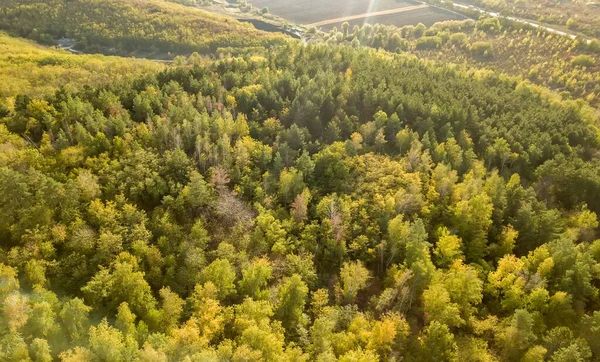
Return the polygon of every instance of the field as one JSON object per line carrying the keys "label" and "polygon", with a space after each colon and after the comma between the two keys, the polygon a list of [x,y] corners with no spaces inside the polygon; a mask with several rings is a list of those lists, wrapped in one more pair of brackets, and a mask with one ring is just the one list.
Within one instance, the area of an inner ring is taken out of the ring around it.
{"label": "field", "polygon": [[[367,23],[370,24],[375,24],[392,25],[400,27],[422,23],[427,26],[430,26],[437,22],[451,20],[463,20],[467,17],[441,9],[428,6],[428,7],[418,9],[405,12],[386,15],[382,15],[360,19],[351,20],[347,21],[351,28],[355,25],[361,26]],[[342,22],[323,25],[322,30],[330,30],[334,27],[340,28]]]}
{"label": "field", "polygon": [[416,25],[421,22],[428,26],[439,21],[465,19],[460,15],[424,5],[419,2],[408,0],[384,0],[376,1],[354,0],[325,2],[317,0],[248,0],[255,7],[260,8],[267,7],[271,13],[297,23],[309,26],[316,26],[325,30],[331,29],[346,21],[352,26],[367,23],[373,24],[378,23],[397,26]]}

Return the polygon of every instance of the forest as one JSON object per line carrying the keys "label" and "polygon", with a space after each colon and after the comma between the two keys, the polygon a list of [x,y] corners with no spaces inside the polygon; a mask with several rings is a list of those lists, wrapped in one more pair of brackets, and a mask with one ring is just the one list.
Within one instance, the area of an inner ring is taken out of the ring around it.
{"label": "forest", "polygon": [[[215,38],[192,37],[196,43],[187,48],[163,30],[148,34],[148,44],[197,53],[168,64],[130,58],[71,54],[0,34],[0,79],[7,81],[0,104],[0,361],[332,361],[355,362],[396,361],[600,361],[600,118],[592,92],[570,81],[569,94],[555,92],[549,73],[557,64],[544,65],[535,79],[510,70],[481,68],[455,60],[461,57],[488,58],[490,41],[495,64],[497,46],[520,36],[522,44],[543,44],[542,34],[513,30],[491,20],[399,29],[379,26],[337,30],[307,44],[281,36],[221,38],[218,51],[204,55],[201,49]],[[598,59],[593,45],[546,37],[549,48],[559,44],[594,61],[563,71],[580,79]],[[42,6],[36,0],[28,6],[13,1],[0,12],[0,25],[14,34],[17,8],[24,19]],[[111,43],[117,27],[108,27],[87,45]],[[104,18],[102,7],[83,8],[93,24]],[[237,34],[239,24],[219,22],[226,34]],[[178,17],[162,10],[154,15],[179,25]],[[23,36],[35,38],[23,19]],[[155,2],[168,10],[180,5]]]}

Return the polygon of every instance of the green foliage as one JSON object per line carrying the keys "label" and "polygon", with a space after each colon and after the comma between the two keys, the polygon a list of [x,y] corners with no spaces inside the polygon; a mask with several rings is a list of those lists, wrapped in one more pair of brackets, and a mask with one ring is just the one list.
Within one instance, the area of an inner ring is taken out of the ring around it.
{"label": "green foliage", "polygon": [[429,49],[436,49],[441,47],[442,41],[440,37],[436,36],[426,36],[418,39],[417,40],[415,45],[416,49],[420,50]]}
{"label": "green foliage", "polygon": [[447,326],[436,321],[433,321],[424,331],[424,335],[421,340],[421,361],[457,361],[457,346],[454,340],[454,335],[449,330]]}
{"label": "green foliage", "polygon": [[277,292],[277,305],[274,316],[282,322],[282,325],[289,334],[294,334],[301,320],[302,314],[308,293],[308,288],[299,275],[295,274],[281,282],[281,286]]}
{"label": "green foliage", "polygon": [[489,58],[493,56],[493,52],[491,44],[487,42],[476,42],[472,44],[471,43],[470,50],[471,54],[476,57],[485,58]]}
{"label": "green foliage", "polygon": [[582,54],[572,59],[571,63],[575,66],[584,67],[590,67],[594,65],[596,60],[592,57],[588,55]]}
{"label": "green foliage", "polygon": [[242,278],[239,283],[239,287],[241,294],[248,296],[256,300],[267,299],[270,293],[265,288],[272,277],[272,267],[270,262],[264,258],[259,259],[255,259],[247,268],[242,271]]}
{"label": "green foliage", "polygon": [[217,289],[217,297],[222,300],[235,293],[235,284],[234,284],[236,277],[235,270],[228,260],[222,259],[217,259],[210,264],[200,273],[199,280],[202,284],[209,282],[213,284]]}
{"label": "green foliage", "polygon": [[[0,116],[0,360],[127,361],[137,360],[392,361],[523,360],[598,360],[600,351],[599,290],[600,242],[598,236],[598,135],[596,114],[584,102],[563,100],[552,93],[510,77],[421,60],[413,56],[342,45],[292,44],[199,62],[196,55],[160,72],[76,90],[69,87],[46,97],[19,95],[7,100]],[[381,35],[374,46],[393,50],[435,37],[441,40],[435,51],[464,52],[473,35],[466,24],[458,23],[429,29],[419,26],[390,43]],[[363,28],[345,35],[363,43],[370,41]],[[450,28],[467,35],[451,41]],[[479,34],[498,36],[493,25]]]}
{"label": "green foliage", "polygon": [[496,33],[500,31],[501,31],[501,26],[500,21],[499,19],[495,17],[490,17],[492,18],[487,18],[479,20],[476,24],[476,28],[489,33]]}
{"label": "green foliage", "polygon": [[456,45],[461,46],[465,45],[468,41],[468,35],[464,33],[455,33],[450,36],[450,43]]}
{"label": "green foliage", "polygon": [[341,284],[341,296],[344,301],[348,303],[353,302],[360,290],[367,286],[367,283],[370,277],[369,274],[369,270],[364,267],[361,262],[354,262],[344,263],[340,272]]}

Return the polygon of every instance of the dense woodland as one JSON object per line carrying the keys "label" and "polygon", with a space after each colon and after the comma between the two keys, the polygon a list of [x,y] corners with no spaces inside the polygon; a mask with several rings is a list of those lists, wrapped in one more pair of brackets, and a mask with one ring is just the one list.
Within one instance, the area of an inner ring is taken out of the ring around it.
{"label": "dense woodland", "polygon": [[[436,58],[420,39],[446,36],[418,26],[384,37],[385,27],[357,29],[359,36],[336,35],[326,42],[304,45],[291,39],[263,48],[241,38],[225,45],[235,56],[221,52],[211,60],[197,55],[166,65],[123,58],[70,55],[7,37],[0,44],[14,55],[0,59],[0,77],[30,85],[6,87],[0,110],[0,361],[346,361],[595,361],[600,359],[600,136],[598,111],[576,95],[561,95],[517,77],[419,58]],[[53,74],[69,65],[87,75],[60,82]],[[47,86],[15,65],[19,59],[50,79]],[[464,30],[465,37],[488,36],[478,22],[472,32]],[[48,69],[41,57],[58,60]],[[136,72],[129,75],[125,64],[136,64]],[[594,51],[580,50],[596,61]]]}
{"label": "dense woodland", "polygon": [[3,359],[43,358],[117,360],[212,360],[414,360],[541,360],[544,356],[558,361],[576,354],[586,361],[598,356],[598,288],[600,245],[597,236],[600,184],[597,155],[598,135],[593,112],[581,103],[561,100],[522,83],[488,74],[466,74],[451,67],[381,52],[323,45],[303,48],[292,45],[252,57],[228,59],[202,66],[180,67],[125,83],[74,94],[62,91],[44,101],[20,96],[4,119],[0,199],[2,213]]}

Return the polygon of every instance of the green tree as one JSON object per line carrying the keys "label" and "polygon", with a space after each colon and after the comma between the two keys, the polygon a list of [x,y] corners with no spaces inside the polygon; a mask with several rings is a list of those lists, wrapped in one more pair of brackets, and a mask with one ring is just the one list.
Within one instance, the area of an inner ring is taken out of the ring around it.
{"label": "green tree", "polygon": [[457,304],[451,302],[450,294],[442,284],[432,284],[423,292],[423,302],[426,321],[436,321],[442,324],[451,327],[462,326],[465,322],[460,316],[460,310]]}
{"label": "green tree", "polygon": [[49,362],[53,361],[53,358],[51,352],[50,346],[47,340],[38,338],[35,338],[31,343],[29,348],[30,352],[29,354],[31,358],[34,362]]}
{"label": "green tree", "polygon": [[450,331],[447,326],[437,321],[433,321],[424,331],[424,334],[421,339],[421,361],[457,361],[457,346],[453,335]]}
{"label": "green tree", "polygon": [[216,286],[217,290],[217,296],[219,300],[223,300],[232,295],[235,294],[236,290],[235,286],[236,272],[234,268],[227,259],[216,259],[203,270],[200,275],[200,280],[202,284],[209,282]]}
{"label": "green tree", "polygon": [[341,300],[345,303],[352,303],[354,302],[359,291],[367,286],[370,278],[371,278],[369,270],[365,268],[360,261],[356,261],[352,262],[345,262],[342,266],[340,273],[341,283],[340,294],[341,292]]}
{"label": "green tree", "polygon": [[239,291],[241,295],[249,296],[255,300],[267,299],[269,295],[269,291],[265,289],[272,276],[272,267],[270,262],[265,258],[260,258],[252,261],[246,268],[242,270],[242,278],[239,282]]}
{"label": "green tree", "polygon": [[91,307],[85,305],[83,300],[79,298],[73,298],[64,303],[59,314],[64,330],[72,343],[74,344],[78,344],[87,339],[87,335],[89,328],[89,312],[91,311]]}
{"label": "green tree", "polygon": [[279,182],[279,193],[281,198],[284,203],[288,204],[292,202],[295,198],[298,195],[304,190],[306,186],[303,181],[303,174],[294,168],[292,167],[289,169],[285,169],[280,173]]}
{"label": "green tree", "polygon": [[493,208],[490,197],[486,193],[481,193],[467,200],[463,200],[457,203],[454,209],[455,221],[459,236],[461,236],[465,244],[465,254],[468,262],[482,262],[487,250],[487,235],[492,222],[491,219]]}
{"label": "green tree", "polygon": [[463,255],[461,249],[462,243],[461,239],[454,235],[450,234],[449,230],[445,227],[443,227],[438,230],[438,240],[436,244],[434,251],[435,258],[439,266],[446,267],[453,263],[457,259],[462,259]]}
{"label": "green tree", "polygon": [[90,327],[90,333],[89,341],[90,349],[99,360],[104,361],[118,361],[123,359],[123,354],[125,347],[122,334],[119,331],[108,325],[107,319],[103,319],[99,325]]}
{"label": "green tree", "polygon": [[301,323],[301,319],[308,294],[308,288],[299,275],[295,274],[285,279],[280,286],[277,293],[277,303],[275,311],[276,318],[282,322],[282,324],[288,335],[294,335],[299,323]]}
{"label": "green tree", "polygon": [[139,271],[138,260],[133,256],[126,253],[121,253],[109,269],[101,269],[82,289],[86,299],[90,301],[92,305],[105,308],[110,311],[116,311],[117,307],[123,302],[127,302],[135,314],[145,318],[154,310],[156,303],[151,291],[149,284],[145,281],[143,272]]}

